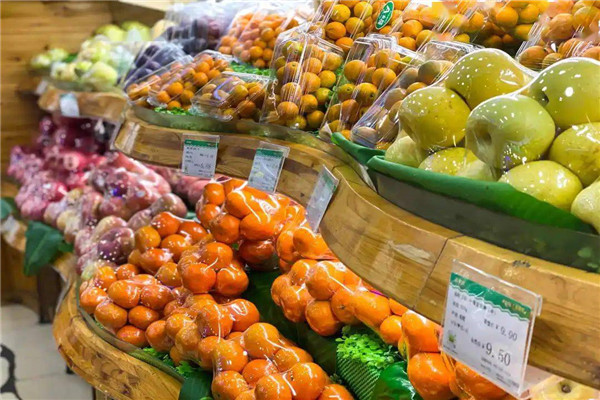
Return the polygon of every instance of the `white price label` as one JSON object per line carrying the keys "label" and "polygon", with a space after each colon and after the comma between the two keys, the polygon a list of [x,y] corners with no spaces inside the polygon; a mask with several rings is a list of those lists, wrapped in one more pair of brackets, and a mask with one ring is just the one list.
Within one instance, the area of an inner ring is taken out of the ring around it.
{"label": "white price label", "polygon": [[289,151],[288,147],[269,144],[257,148],[248,180],[248,183],[251,187],[271,193],[275,191],[277,186],[283,164]]}
{"label": "white price label", "polygon": [[[526,389],[524,383],[532,329],[536,313],[531,307],[452,271],[447,295],[442,343],[443,351],[462,362],[514,396],[520,397]],[[507,283],[514,290],[526,291]]]}
{"label": "white price label", "polygon": [[49,85],[49,81],[47,79],[43,78],[42,78],[36,88],[34,93],[36,94],[34,95],[40,96],[45,93],[45,92]]}
{"label": "white price label", "polygon": [[78,117],[80,116],[78,104],[75,94],[71,93],[65,93],[60,95],[59,101],[59,105],[60,111],[63,116],[70,117]]}
{"label": "white price label", "polygon": [[192,139],[184,139],[184,143],[181,168],[184,174],[197,177],[209,179],[214,176],[216,167],[219,137],[211,135],[203,137],[204,140]]}
{"label": "white price label", "polygon": [[306,207],[306,218],[311,228],[316,232],[318,229],[325,212],[336,189],[339,182],[339,180],[324,166],[320,172],[312,194]]}

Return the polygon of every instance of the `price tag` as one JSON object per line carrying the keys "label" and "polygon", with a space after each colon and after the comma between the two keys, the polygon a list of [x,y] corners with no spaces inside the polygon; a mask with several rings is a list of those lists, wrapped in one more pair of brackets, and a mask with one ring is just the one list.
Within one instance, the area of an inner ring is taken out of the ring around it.
{"label": "price tag", "polygon": [[215,135],[184,135],[184,142],[181,168],[184,174],[197,177],[209,179],[214,176],[216,167],[219,137]]}
{"label": "price tag", "polygon": [[447,294],[442,343],[443,351],[462,362],[515,397],[523,397],[528,389],[525,384],[529,351],[535,319],[541,309],[541,296],[485,273],[455,260]]}
{"label": "price tag", "polygon": [[63,116],[70,117],[78,117],[80,116],[78,104],[77,99],[74,93],[65,93],[60,95],[59,101],[59,105],[60,111]]}
{"label": "price tag", "polygon": [[35,95],[40,96],[45,93],[49,85],[49,81],[47,79],[43,78],[42,78],[34,91]]}
{"label": "price tag", "polygon": [[324,166],[320,172],[312,194],[306,207],[306,218],[311,228],[316,232],[318,229],[325,212],[338,185],[339,180]]}
{"label": "price tag", "polygon": [[289,148],[261,141],[259,147],[256,151],[251,170],[248,180],[248,184],[252,187],[271,193],[275,191],[277,186],[278,182],[285,159],[289,153]]}

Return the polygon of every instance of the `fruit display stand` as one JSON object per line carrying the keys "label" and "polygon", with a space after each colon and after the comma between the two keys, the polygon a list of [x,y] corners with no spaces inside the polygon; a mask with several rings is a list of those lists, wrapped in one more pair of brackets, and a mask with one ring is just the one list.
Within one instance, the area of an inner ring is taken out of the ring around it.
{"label": "fruit display stand", "polygon": [[114,347],[93,332],[84,320],[77,306],[77,279],[74,272],[75,256],[71,254],[63,257],[56,262],[57,268],[69,274],[69,289],[57,312],[53,325],[53,332],[58,350],[67,363],[69,368],[82,377],[96,389],[107,394],[113,399],[141,399],[154,398],[161,399],[176,398],[180,390],[181,382],[169,375],[144,362],[137,359]]}
{"label": "fruit display stand", "polygon": [[[600,313],[600,276],[503,249],[434,224],[400,209],[382,198],[365,183],[350,165],[325,151],[301,144],[240,134],[221,134],[217,163],[217,172],[240,178],[248,177],[256,148],[261,140],[287,146],[291,149],[282,171],[278,191],[305,205],[312,191],[321,166],[328,167],[340,181],[337,191],[324,216],[320,229],[328,245],[344,264],[379,290],[410,308],[437,322],[441,322],[452,262],[456,259],[497,277],[535,292],[543,297],[544,306],[535,326],[530,356],[531,364],[547,371],[596,387],[600,386],[596,371],[600,365],[600,351],[594,342],[600,333],[596,318]],[[155,126],[142,122],[130,112],[115,141],[115,147],[126,155],[146,162],[173,167],[180,167],[184,134],[189,135],[204,133]],[[570,342],[568,352],[563,346]]]}
{"label": "fruit display stand", "polygon": [[122,118],[122,114],[126,106],[126,99],[122,94],[105,92],[79,92],[62,90],[50,85],[41,95],[38,101],[38,106],[43,110],[50,113],[60,112],[60,100],[62,96],[68,93],[72,93],[76,98],[80,115],[86,117],[103,119],[112,122],[120,122]]}

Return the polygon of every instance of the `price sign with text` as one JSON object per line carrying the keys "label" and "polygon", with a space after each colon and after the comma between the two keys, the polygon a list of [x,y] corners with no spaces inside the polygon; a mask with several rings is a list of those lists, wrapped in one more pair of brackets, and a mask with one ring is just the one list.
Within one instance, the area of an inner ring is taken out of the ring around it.
{"label": "price sign with text", "polygon": [[59,102],[59,108],[62,115],[68,117],[79,117],[80,115],[77,98],[74,93],[65,93],[60,95]]}
{"label": "price sign with text", "polygon": [[271,193],[275,191],[277,186],[278,182],[285,159],[289,153],[289,148],[287,147],[264,142],[260,142],[259,148],[256,151],[249,177],[247,182],[251,187]]}
{"label": "price sign with text", "polygon": [[447,295],[442,342],[443,351],[467,365],[486,378],[516,397],[521,397],[528,389],[525,384],[525,378],[530,345],[534,322],[541,308],[541,296],[482,272],[465,264],[456,261],[451,274]]}
{"label": "price sign with text", "polygon": [[194,135],[192,136],[184,135],[184,141],[181,168],[184,174],[197,177],[209,179],[214,176],[216,167],[219,137],[215,135]]}
{"label": "price sign with text", "polygon": [[320,223],[337,187],[339,181],[325,166],[320,172],[312,194],[306,207],[306,217],[310,226],[315,232],[318,230]]}

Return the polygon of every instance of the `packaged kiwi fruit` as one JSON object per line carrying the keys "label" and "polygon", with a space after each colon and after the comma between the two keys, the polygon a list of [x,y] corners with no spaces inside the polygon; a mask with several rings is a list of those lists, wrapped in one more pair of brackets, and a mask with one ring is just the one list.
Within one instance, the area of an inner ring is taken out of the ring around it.
{"label": "packaged kiwi fruit", "polygon": [[[419,58],[418,54],[398,45],[393,37],[376,34],[370,34],[365,37],[356,39],[349,53],[340,75],[322,125],[319,134],[322,139],[328,140],[333,132],[341,132],[346,138],[350,139],[350,130],[359,119],[375,102],[382,93],[391,85],[407,66]],[[335,76],[333,72],[325,71],[324,76]]]}
{"label": "packaged kiwi fruit", "polygon": [[403,99],[412,92],[434,84],[440,80],[459,58],[475,50],[476,46],[458,42],[444,42],[432,41],[425,44],[419,53],[419,58],[414,59],[399,75],[396,79],[358,121],[352,128],[350,137],[353,142],[370,148],[387,149],[396,138],[399,133],[399,124],[398,111]]}
{"label": "packaged kiwi fruit", "polygon": [[156,107],[172,109],[180,108],[186,110],[191,109],[192,99],[197,91],[204,87],[209,81],[217,77],[224,71],[229,69],[231,58],[215,51],[205,50],[194,57],[194,59],[182,68],[172,74],[162,81],[160,87],[156,88],[150,90],[148,101],[152,106]]}
{"label": "packaged kiwi fruit", "polygon": [[568,0],[547,3],[543,14],[530,30],[528,40],[522,44],[517,54],[517,58],[522,65],[535,70],[541,70],[560,60],[571,57],[585,57],[600,60],[600,26],[599,22],[600,14],[600,3],[581,0],[576,1]]}
{"label": "packaged kiwi fruit", "polygon": [[279,42],[275,50],[274,59],[271,65],[271,78],[262,117],[261,122],[273,124],[304,131],[317,131],[321,126],[327,106],[331,99],[333,87],[337,81],[337,77],[344,60],[344,53],[339,47],[326,41],[315,34],[298,31],[283,41]]}
{"label": "packaged kiwi fruit", "polygon": [[264,76],[252,74],[240,73],[226,71],[213,79],[200,90],[193,99],[192,102],[195,109],[202,114],[225,121],[244,119],[249,119],[258,122],[265,97],[265,91],[269,78]]}

